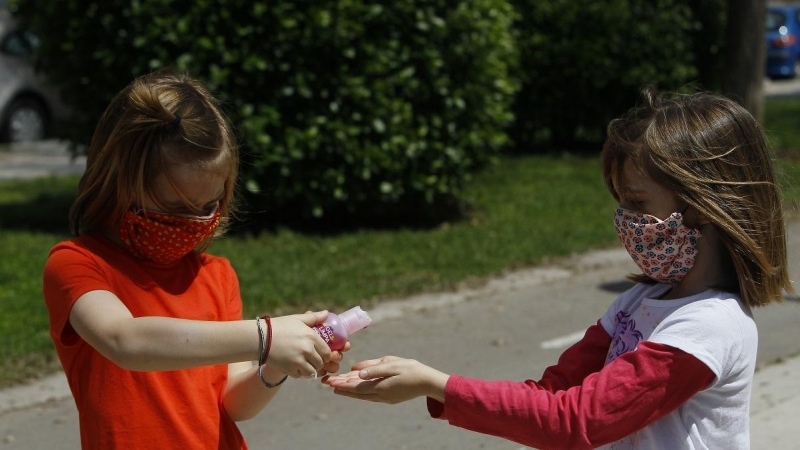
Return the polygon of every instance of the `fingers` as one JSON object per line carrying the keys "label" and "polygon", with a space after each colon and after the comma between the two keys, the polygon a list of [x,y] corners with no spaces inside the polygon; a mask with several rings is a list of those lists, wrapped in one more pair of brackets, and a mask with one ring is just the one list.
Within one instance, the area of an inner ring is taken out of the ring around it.
{"label": "fingers", "polygon": [[339,364],[333,363],[327,363],[322,369],[317,372],[320,376],[338,372],[340,368]]}
{"label": "fingers", "polygon": [[358,378],[348,378],[338,381],[329,381],[329,385],[338,390],[362,394],[374,394],[378,392],[378,388],[380,384],[386,384],[386,379],[366,380]]}
{"label": "fingers", "polygon": [[378,359],[374,359],[361,361],[354,364],[351,368],[351,370],[356,371],[357,371],[382,363],[382,358]]}
{"label": "fingers", "polygon": [[323,322],[327,318],[328,314],[327,309],[322,311],[312,312],[313,311],[308,311],[303,314],[296,315],[296,317],[306,325],[310,327],[317,324]]}
{"label": "fingers", "polygon": [[[272,319],[273,333],[272,350],[267,360],[268,363],[278,370],[292,377],[310,377],[322,370],[334,357],[329,347],[306,323],[313,323],[317,318],[328,314],[321,312],[319,313],[308,313],[301,315],[279,317]],[[341,360],[341,354],[336,354],[337,359],[332,368]]]}
{"label": "fingers", "polygon": [[314,349],[317,355],[322,358],[323,364],[328,362],[332,360],[332,356],[333,352],[325,341],[320,337],[314,333],[316,338],[314,341]]}
{"label": "fingers", "polygon": [[342,352],[343,351],[332,351],[331,353],[331,357],[329,362],[335,363],[339,363],[343,360],[344,356]]}
{"label": "fingers", "polygon": [[350,368],[353,370],[359,370],[367,368],[373,366],[401,359],[403,359],[395,356],[384,356],[384,357],[376,359],[367,360],[361,361],[355,364]]}
{"label": "fingers", "polygon": [[[297,318],[308,327],[312,327],[317,324],[322,322],[328,317],[328,310],[326,310],[316,312],[308,311],[303,314],[296,315]],[[323,359],[324,363],[326,363],[331,360],[331,349],[323,339],[315,332],[313,332],[315,336],[314,345],[316,353]]]}
{"label": "fingers", "polygon": [[315,342],[313,349],[312,347],[299,356],[304,359],[306,364],[299,363],[302,370],[305,374],[310,376],[311,372],[315,373],[323,368],[330,358],[330,349],[324,355],[319,352],[324,349],[319,349]]}
{"label": "fingers", "polygon": [[327,384],[334,384],[341,383],[348,379],[353,379],[360,380],[360,377],[358,375],[358,371],[352,371],[346,373],[326,376],[322,381]]}

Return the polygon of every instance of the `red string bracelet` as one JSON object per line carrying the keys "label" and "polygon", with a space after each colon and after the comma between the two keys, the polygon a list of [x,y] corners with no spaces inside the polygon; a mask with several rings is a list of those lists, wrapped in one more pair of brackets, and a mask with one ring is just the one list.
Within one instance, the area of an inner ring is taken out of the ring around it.
{"label": "red string bracelet", "polygon": [[270,352],[272,341],[272,335],[273,337],[272,330],[271,319],[267,314],[263,318],[265,321],[267,328],[267,340],[263,360],[265,364]]}

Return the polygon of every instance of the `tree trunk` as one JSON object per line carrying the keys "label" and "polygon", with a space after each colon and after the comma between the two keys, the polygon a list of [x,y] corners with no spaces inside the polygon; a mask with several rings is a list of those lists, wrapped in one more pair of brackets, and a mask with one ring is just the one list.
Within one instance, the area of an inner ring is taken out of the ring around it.
{"label": "tree trunk", "polygon": [[765,56],[766,50],[764,37],[766,4],[766,0],[728,0],[727,26],[725,36],[725,70],[723,76],[723,87],[724,93],[744,106],[756,119],[759,123],[763,123],[763,81],[765,74]]}

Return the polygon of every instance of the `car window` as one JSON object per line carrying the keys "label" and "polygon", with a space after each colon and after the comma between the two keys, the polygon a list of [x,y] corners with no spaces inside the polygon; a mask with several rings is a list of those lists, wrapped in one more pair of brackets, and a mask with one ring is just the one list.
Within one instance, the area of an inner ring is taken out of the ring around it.
{"label": "car window", "polygon": [[765,25],[766,31],[776,31],[782,26],[786,25],[786,18],[784,14],[780,12],[774,11],[768,11],[766,15],[766,23]]}

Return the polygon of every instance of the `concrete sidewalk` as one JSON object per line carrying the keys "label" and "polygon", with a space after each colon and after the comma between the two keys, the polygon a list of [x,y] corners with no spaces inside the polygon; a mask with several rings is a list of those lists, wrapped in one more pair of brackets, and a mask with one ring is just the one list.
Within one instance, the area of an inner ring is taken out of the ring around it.
{"label": "concrete sidewalk", "polygon": [[67,144],[56,140],[47,140],[33,143],[7,144],[0,148],[0,180],[15,179],[29,179],[50,176],[80,174],[84,171],[86,163],[86,156],[72,157],[67,148]]}
{"label": "concrete sidewalk", "polygon": [[775,363],[763,368],[756,372],[751,401],[751,445],[753,449],[800,449],[800,431],[798,427],[798,418],[800,418],[800,357],[796,356],[789,359]]}

